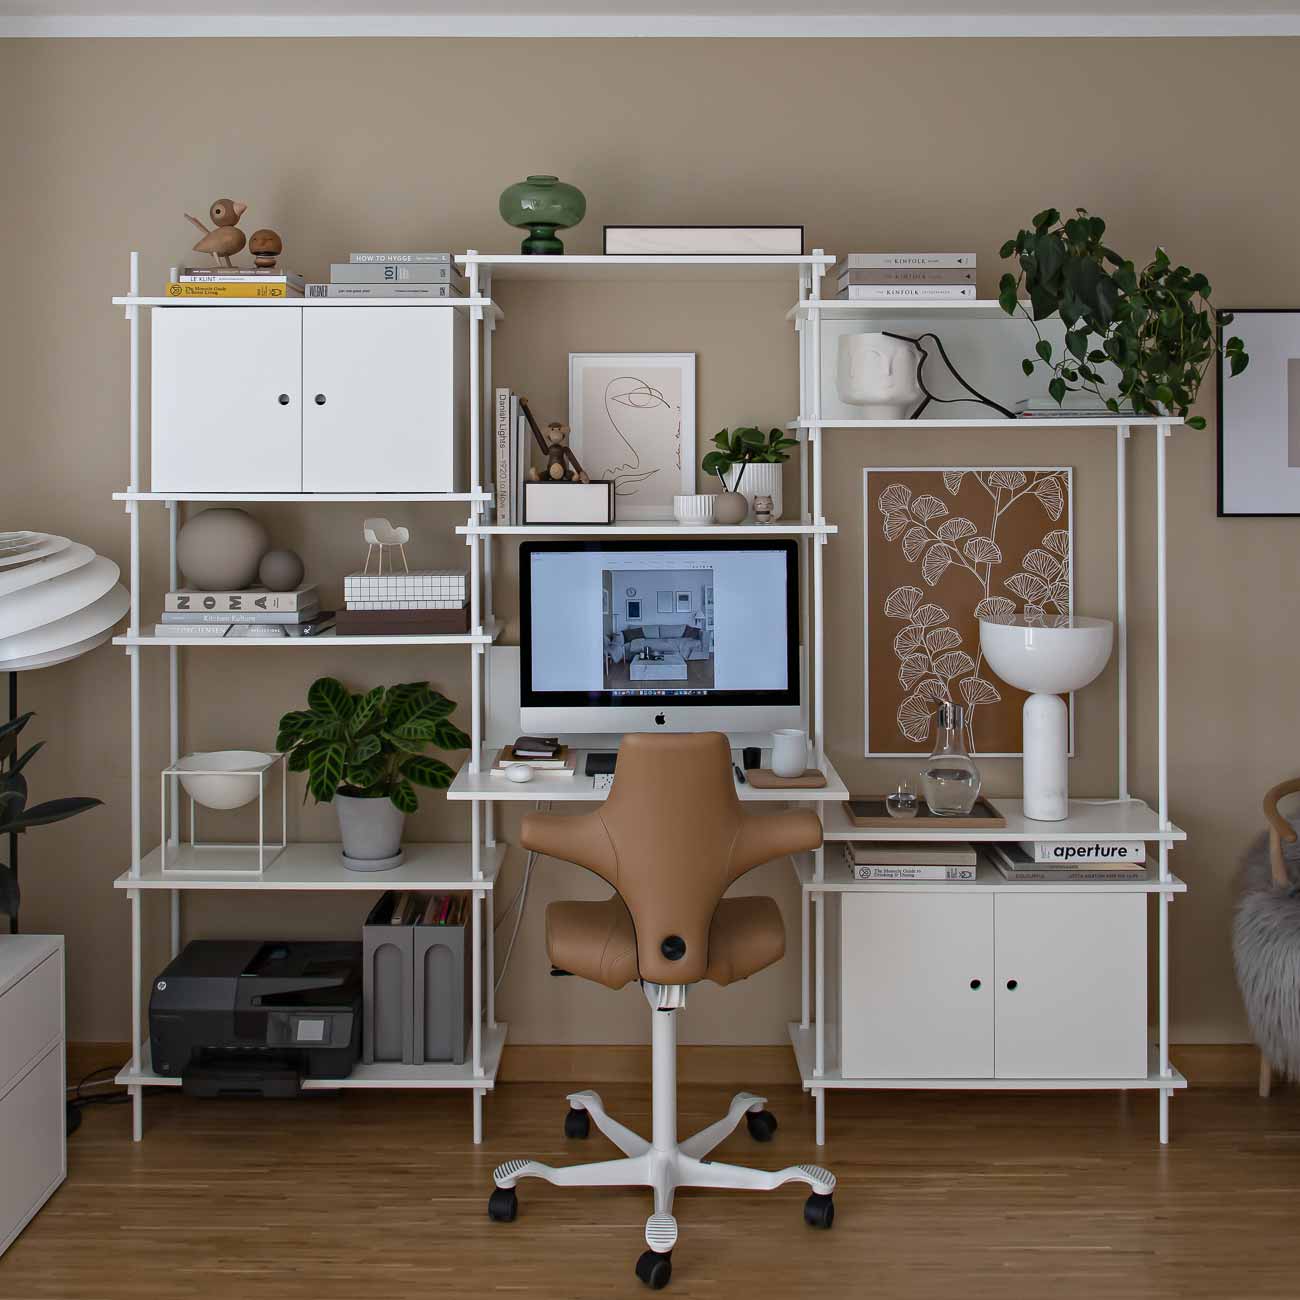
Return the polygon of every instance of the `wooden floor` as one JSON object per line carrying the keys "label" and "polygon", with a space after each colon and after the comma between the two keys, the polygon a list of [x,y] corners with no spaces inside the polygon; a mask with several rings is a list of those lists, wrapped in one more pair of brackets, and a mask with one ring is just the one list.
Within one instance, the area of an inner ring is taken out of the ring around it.
{"label": "wooden floor", "polygon": [[[798,1186],[771,1193],[686,1192],[676,1200],[680,1235],[669,1294],[681,1297],[871,1296],[874,1300],[1017,1298],[1028,1300],[1262,1300],[1300,1295],[1300,1090],[1286,1090],[1263,1102],[1247,1090],[1193,1090],[1175,1100],[1175,1142],[1163,1151],[1156,1143],[1152,1094],[849,1094],[830,1098],[829,1143],[819,1152],[812,1143],[812,1103],[795,1088],[769,1089],[781,1126],[772,1144],[758,1147],[741,1126],[716,1157],[772,1167],[806,1161],[824,1163],[838,1173],[837,1222],[829,1234],[804,1227]],[[0,1262],[3,1300],[232,1297],[331,1300],[508,1295],[576,1299],[643,1294],[632,1273],[650,1204],[643,1191],[568,1190],[524,1182],[516,1223],[492,1224],[484,1213],[494,1164],[516,1154],[563,1162],[614,1154],[603,1138],[566,1143],[561,1136],[565,1084],[504,1084],[486,1103],[486,1142],[472,1146],[468,1097],[457,1095],[354,1093],[284,1102],[204,1102],[151,1094],[144,1143],[129,1142],[129,1107],[92,1107],[70,1144],[68,1181]],[[725,1090],[693,1085],[682,1089],[682,1133],[722,1114]],[[648,1124],[647,1089],[614,1084],[601,1089],[615,1114],[644,1130]]]}

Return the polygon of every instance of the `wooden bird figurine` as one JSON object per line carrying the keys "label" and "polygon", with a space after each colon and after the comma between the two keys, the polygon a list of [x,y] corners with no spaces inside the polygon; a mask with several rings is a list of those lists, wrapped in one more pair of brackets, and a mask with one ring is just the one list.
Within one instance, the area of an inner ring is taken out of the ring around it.
{"label": "wooden bird figurine", "polygon": [[237,227],[237,222],[246,210],[247,204],[226,198],[215,200],[210,207],[209,214],[214,227],[211,231],[192,215],[185,213],[185,217],[203,233],[203,237],[193,246],[193,251],[212,254],[216,263],[231,267],[231,255],[241,252],[245,245],[245,234]]}

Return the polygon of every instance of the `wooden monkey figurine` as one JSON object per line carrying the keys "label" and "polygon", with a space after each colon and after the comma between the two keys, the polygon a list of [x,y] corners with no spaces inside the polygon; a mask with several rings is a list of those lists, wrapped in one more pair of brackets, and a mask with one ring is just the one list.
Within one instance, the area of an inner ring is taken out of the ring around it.
{"label": "wooden monkey figurine", "polygon": [[247,248],[253,256],[255,266],[263,269],[274,270],[278,259],[284,250],[281,238],[276,231],[269,229],[259,229],[249,236]]}
{"label": "wooden monkey figurine", "polygon": [[543,438],[546,444],[547,463],[545,470],[539,473],[536,467],[530,467],[529,477],[533,482],[548,479],[555,482],[572,482],[589,483],[590,479],[567,444],[567,439],[570,432],[569,426],[551,421]]}
{"label": "wooden monkey figurine", "polygon": [[240,252],[245,247],[245,235],[238,227],[237,222],[246,210],[247,204],[223,198],[215,201],[210,206],[209,215],[214,227],[211,231],[198,219],[187,213],[183,215],[204,234],[194,246],[192,251],[211,254],[217,264],[232,267],[231,256]]}

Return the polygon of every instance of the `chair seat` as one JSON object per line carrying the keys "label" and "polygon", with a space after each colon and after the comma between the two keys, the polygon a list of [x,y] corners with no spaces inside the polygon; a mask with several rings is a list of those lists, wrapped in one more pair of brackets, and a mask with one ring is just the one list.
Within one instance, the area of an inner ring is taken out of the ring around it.
{"label": "chair seat", "polygon": [[[630,913],[618,894],[599,902],[562,901],[549,904],[546,913],[547,954],[553,966],[616,990],[638,978],[636,938]],[[771,897],[751,896],[721,899],[714,913],[709,930],[709,959],[704,978],[723,986],[745,979],[781,959],[785,951],[784,927],[779,909]]]}

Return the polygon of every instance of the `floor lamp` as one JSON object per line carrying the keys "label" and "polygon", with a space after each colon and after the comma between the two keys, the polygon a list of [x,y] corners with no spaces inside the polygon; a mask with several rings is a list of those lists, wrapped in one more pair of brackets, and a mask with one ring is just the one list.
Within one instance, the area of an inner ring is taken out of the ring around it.
{"label": "floor lamp", "polygon": [[[25,532],[0,534],[0,670],[8,673],[8,705],[10,721],[18,717],[18,673],[75,659],[107,640],[129,608],[129,592],[119,582],[119,566],[88,547],[61,536]],[[9,864],[18,875],[18,835],[9,835]],[[18,933],[17,909],[10,917],[10,933]],[[16,746],[10,764],[18,758]]]}

